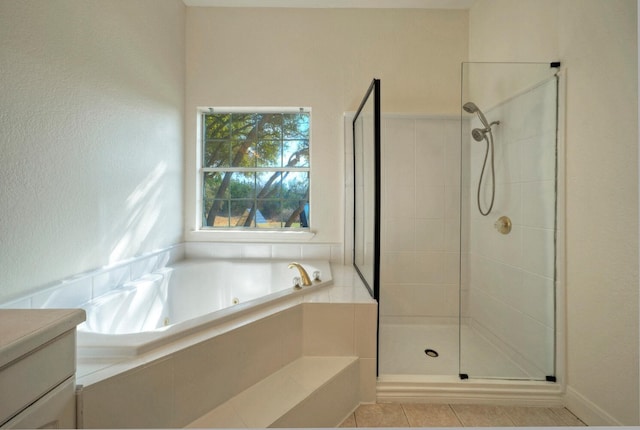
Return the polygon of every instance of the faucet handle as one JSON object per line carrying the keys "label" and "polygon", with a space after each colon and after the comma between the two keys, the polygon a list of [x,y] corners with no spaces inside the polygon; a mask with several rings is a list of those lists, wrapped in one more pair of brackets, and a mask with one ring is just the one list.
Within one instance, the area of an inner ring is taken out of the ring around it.
{"label": "faucet handle", "polygon": [[302,281],[300,277],[296,276],[297,277],[293,277],[293,285],[294,289],[301,289],[302,287]]}
{"label": "faucet handle", "polygon": [[316,271],[313,272],[312,276],[314,281],[321,281],[320,273],[321,272],[316,270]]}

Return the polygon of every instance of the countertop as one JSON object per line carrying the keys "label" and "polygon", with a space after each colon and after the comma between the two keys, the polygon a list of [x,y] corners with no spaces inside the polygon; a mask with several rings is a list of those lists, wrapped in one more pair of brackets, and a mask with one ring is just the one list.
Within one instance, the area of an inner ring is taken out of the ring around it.
{"label": "countertop", "polygon": [[62,334],[73,329],[87,318],[83,309],[0,309],[0,369],[20,357],[36,349]]}

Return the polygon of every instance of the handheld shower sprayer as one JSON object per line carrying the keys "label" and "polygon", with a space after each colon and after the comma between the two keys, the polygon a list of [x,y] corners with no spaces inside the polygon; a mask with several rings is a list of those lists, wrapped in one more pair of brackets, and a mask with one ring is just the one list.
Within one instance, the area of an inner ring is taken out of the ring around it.
{"label": "handheld shower sprayer", "polygon": [[464,111],[471,114],[477,114],[477,115],[479,119],[485,127],[486,129],[490,129],[490,125],[486,118],[480,109],[472,102],[468,102],[463,105],[463,107]]}
{"label": "handheld shower sprayer", "polygon": [[[490,213],[494,205],[495,193],[495,180],[494,157],[494,147],[493,136],[491,128],[494,125],[500,124],[500,121],[494,121],[490,123],[482,112],[474,102],[468,102],[463,105],[463,110],[468,113],[477,115],[479,120],[485,128],[474,128],[471,132],[472,137],[476,142],[486,141],[486,151],[477,191],[477,203],[478,209],[481,215],[486,216]],[[491,152],[491,172],[492,176],[491,181],[492,189],[490,205],[486,211],[483,211],[480,200],[481,189],[489,152]]]}
{"label": "handheld shower sprayer", "polygon": [[[485,126],[484,132],[490,131],[492,126],[500,124],[500,121],[494,121],[490,123],[488,121],[480,109],[472,102],[468,102],[463,105],[463,110],[468,113],[472,114],[476,113],[481,123]],[[474,137],[477,141],[481,141],[483,137],[481,139],[477,139],[474,135]],[[480,129],[474,129],[473,131],[477,130],[480,131],[484,131]]]}

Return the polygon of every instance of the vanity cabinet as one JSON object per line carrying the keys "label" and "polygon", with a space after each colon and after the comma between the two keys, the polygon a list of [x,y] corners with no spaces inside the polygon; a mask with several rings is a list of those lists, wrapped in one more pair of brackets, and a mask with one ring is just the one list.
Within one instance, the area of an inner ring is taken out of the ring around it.
{"label": "vanity cabinet", "polygon": [[84,310],[49,309],[23,310],[0,310],[0,428],[76,428],[75,395],[76,343],[76,325],[86,320]]}

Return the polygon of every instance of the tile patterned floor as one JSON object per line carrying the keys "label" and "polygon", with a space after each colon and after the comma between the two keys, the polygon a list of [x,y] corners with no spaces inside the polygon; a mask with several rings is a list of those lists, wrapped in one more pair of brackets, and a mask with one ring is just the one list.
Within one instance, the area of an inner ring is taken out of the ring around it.
{"label": "tile patterned floor", "polygon": [[360,427],[502,427],[551,426],[555,427],[564,426],[584,426],[586,425],[565,408],[474,405],[457,404],[391,403],[363,404],[339,426],[345,428]]}

